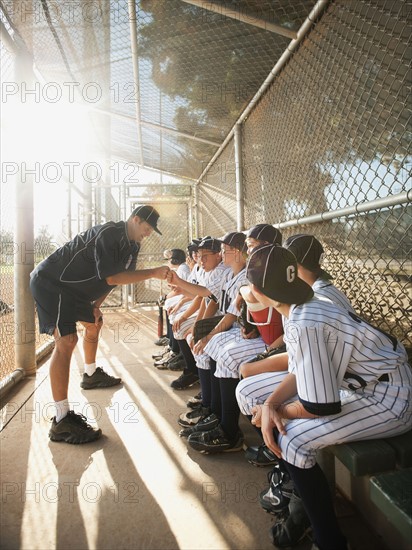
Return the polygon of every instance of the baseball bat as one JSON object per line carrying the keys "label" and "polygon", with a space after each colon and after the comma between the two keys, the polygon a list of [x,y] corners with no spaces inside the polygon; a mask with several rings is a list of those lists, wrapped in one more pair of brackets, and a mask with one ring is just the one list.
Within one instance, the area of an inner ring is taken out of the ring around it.
{"label": "baseball bat", "polygon": [[162,297],[163,299],[162,292],[162,283],[161,281],[160,298],[159,296],[158,309],[158,324],[157,328],[158,330],[158,338],[160,338],[163,336],[164,324],[163,306]]}

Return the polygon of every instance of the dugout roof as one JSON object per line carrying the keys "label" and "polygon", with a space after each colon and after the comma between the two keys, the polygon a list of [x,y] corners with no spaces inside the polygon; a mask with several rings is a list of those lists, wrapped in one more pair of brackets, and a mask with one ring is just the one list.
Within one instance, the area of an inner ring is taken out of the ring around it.
{"label": "dugout roof", "polygon": [[209,2],[193,0],[99,0],[82,2],[62,0],[2,0],[2,30],[8,33],[17,48],[25,48],[32,57],[42,86],[40,91],[49,101],[60,92],[63,98],[83,105],[109,157],[193,180],[197,179],[285,50],[314,6],[316,0],[230,0]]}

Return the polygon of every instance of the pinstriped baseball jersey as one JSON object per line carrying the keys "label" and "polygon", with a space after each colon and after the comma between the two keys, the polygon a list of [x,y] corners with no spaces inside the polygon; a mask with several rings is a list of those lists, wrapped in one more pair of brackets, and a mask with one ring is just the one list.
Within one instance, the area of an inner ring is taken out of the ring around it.
{"label": "pinstriped baseball jersey", "polygon": [[[205,274],[204,270],[199,265],[195,265],[188,276],[187,281],[193,284],[202,284]],[[178,311],[170,316],[169,319],[172,324],[175,320],[187,310],[191,304],[191,301],[188,301],[181,306]],[[173,307],[171,305],[167,307]]]}
{"label": "pinstriped baseball jersey", "polygon": [[[220,288],[214,293],[219,303],[219,308],[220,314],[232,313],[234,315],[238,315],[239,313],[234,303],[241,286],[247,283],[246,275],[246,268],[242,269],[238,274],[234,275],[231,268],[227,268],[227,271],[222,279]],[[198,368],[209,370],[210,368],[209,360],[210,354],[205,350],[214,340],[221,336],[226,335],[228,331],[218,334],[212,338],[205,347],[204,353],[195,356]]]}
{"label": "pinstriped baseball jersey", "polygon": [[[202,269],[196,273],[196,277],[199,284],[206,287],[212,295],[219,291],[222,280],[226,275],[228,268],[221,262],[212,270],[210,272],[206,272]],[[174,334],[175,340],[180,340],[184,339],[187,333],[194,325],[196,318],[196,312],[188,319],[183,321],[179,329]],[[179,318],[178,315],[175,320]]]}
{"label": "pinstriped baseball jersey", "polygon": [[236,306],[236,299],[238,295],[240,287],[248,283],[246,276],[246,268],[243,268],[238,274],[234,275],[231,271],[227,274],[224,282],[219,291],[219,309],[222,314],[230,313],[237,316],[241,313]]}
{"label": "pinstriped baseball jersey", "polygon": [[[409,431],[412,413],[411,393],[412,389],[412,375],[404,347],[392,337],[371,326],[351,312],[346,312],[338,306],[315,298],[299,306],[291,306],[289,318],[285,326],[285,338],[288,348],[290,370],[296,377],[299,400],[306,410],[320,416],[313,419],[294,419],[286,422],[286,434],[277,438],[285,460],[301,468],[310,468],[316,463],[316,450],[329,445],[355,440],[394,436]],[[253,402],[262,403],[269,392],[268,381],[273,391],[282,378],[282,373],[267,373],[240,381],[237,390],[238,401],[242,411],[248,413]]]}
{"label": "pinstriped baseball jersey", "polygon": [[209,291],[210,293],[217,297],[220,293],[222,286],[231,273],[233,271],[222,263],[221,261],[214,269],[209,272],[206,272],[203,284]]}
{"label": "pinstriped baseball jersey", "polygon": [[205,350],[216,362],[216,369],[215,376],[218,378],[239,378],[239,369],[241,364],[252,359],[258,354],[264,352],[266,345],[261,337],[250,339],[244,339],[242,335],[240,327],[235,327],[230,330],[214,336],[206,346]]}
{"label": "pinstriped baseball jersey", "polygon": [[333,303],[340,306],[344,309],[348,311],[354,311],[354,310],[349,300],[344,293],[331,283],[331,281],[323,278],[318,278],[312,286],[313,291],[318,298],[325,298],[329,300]]}
{"label": "pinstriped baseball jersey", "polygon": [[289,371],[296,375],[299,399],[308,411],[317,414],[334,414],[340,412],[340,389],[367,391],[384,374],[389,376],[398,369],[399,365],[407,362],[406,352],[403,346],[393,338],[378,330],[355,315],[345,311],[333,304],[315,298],[298,306],[291,306],[289,317],[285,325],[285,338],[289,360]]}

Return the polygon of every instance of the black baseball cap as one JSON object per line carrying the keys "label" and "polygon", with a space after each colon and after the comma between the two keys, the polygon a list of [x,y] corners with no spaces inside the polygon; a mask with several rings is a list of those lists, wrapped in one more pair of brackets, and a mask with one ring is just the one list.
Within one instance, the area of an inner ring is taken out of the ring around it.
{"label": "black baseball cap", "polygon": [[170,250],[171,254],[169,258],[169,259],[173,265],[179,265],[185,262],[186,260],[186,254],[184,250],[180,249],[172,249]]}
{"label": "black baseball cap", "polygon": [[194,252],[198,250],[198,247],[201,241],[201,239],[199,238],[195,238],[188,244],[187,248],[188,252]]}
{"label": "black baseball cap", "polygon": [[287,304],[301,304],[313,297],[314,293],[311,286],[298,277],[297,270],[297,262],[294,254],[287,249],[277,245],[267,245],[263,244],[255,248],[251,254],[248,263],[246,275],[249,281],[253,284],[266,296],[276,301]]}
{"label": "black baseball cap", "polygon": [[132,212],[131,216],[137,216],[148,223],[158,234],[162,235],[162,234],[157,227],[157,224],[160,216],[157,210],[153,206],[147,205],[139,205]]}
{"label": "black baseball cap", "polygon": [[313,235],[305,234],[298,234],[288,238],[284,243],[284,247],[291,251],[295,256],[298,263],[305,268],[311,271],[320,271],[320,276],[328,279],[332,279],[332,276],[322,269],[320,267],[324,250],[321,244]]}
{"label": "black baseball cap", "polygon": [[198,246],[198,250],[210,250],[214,252],[220,252],[221,248],[221,241],[210,236],[205,236],[199,244]]}
{"label": "black baseball cap", "polygon": [[251,238],[262,241],[265,241],[271,244],[282,245],[282,235],[280,231],[272,225],[268,224],[257,224],[248,230],[246,234],[246,238]]}
{"label": "black baseball cap", "polygon": [[227,245],[228,246],[238,249],[240,251],[244,251],[245,249],[245,242],[246,236],[244,233],[240,232],[230,232],[226,234],[225,234],[223,238],[220,239],[220,242]]}

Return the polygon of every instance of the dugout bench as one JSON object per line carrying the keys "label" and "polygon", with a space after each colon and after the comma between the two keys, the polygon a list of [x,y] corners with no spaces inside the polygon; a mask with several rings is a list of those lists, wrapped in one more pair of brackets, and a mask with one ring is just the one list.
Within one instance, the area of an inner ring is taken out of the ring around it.
{"label": "dugout bench", "polygon": [[[355,506],[361,510],[364,516],[365,508],[372,508],[372,523],[378,533],[385,539],[385,535],[378,532],[384,522],[379,521],[379,512],[383,515],[399,535],[404,543],[395,547],[411,548],[412,542],[412,430],[405,434],[391,438],[354,442],[331,446],[321,451],[318,462],[324,471],[331,486],[335,487],[336,480],[335,476],[336,468],[335,459],[336,457],[349,473],[350,485],[355,488],[350,496]],[[386,541],[389,548],[395,548],[390,538]],[[373,506],[378,510],[378,514],[374,514]],[[363,491],[363,498],[358,498]],[[370,520],[371,514],[366,514]]]}

